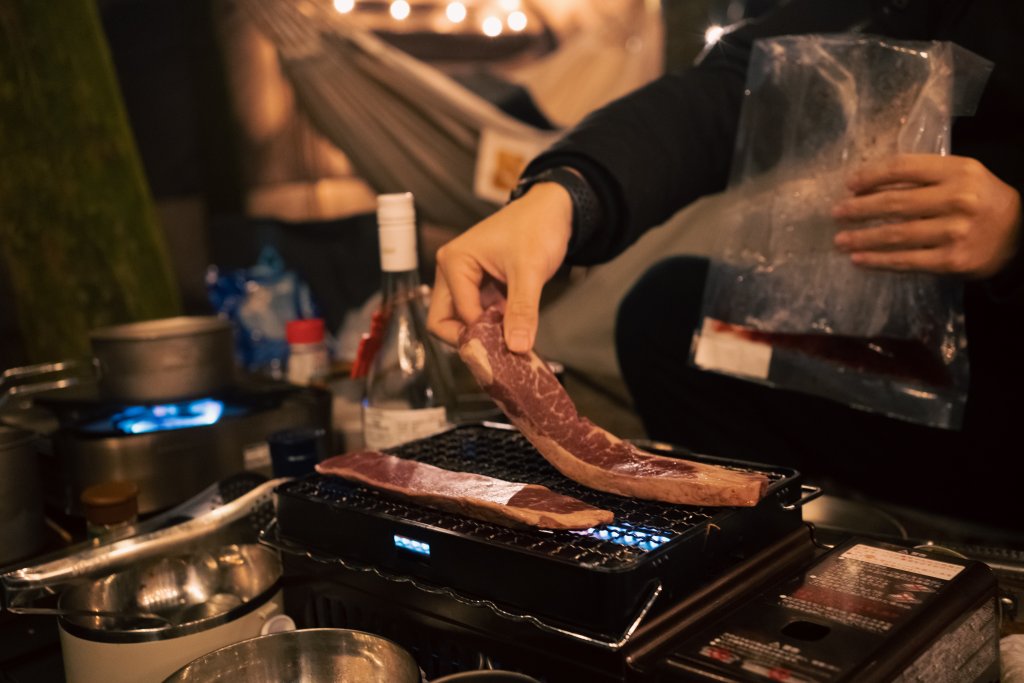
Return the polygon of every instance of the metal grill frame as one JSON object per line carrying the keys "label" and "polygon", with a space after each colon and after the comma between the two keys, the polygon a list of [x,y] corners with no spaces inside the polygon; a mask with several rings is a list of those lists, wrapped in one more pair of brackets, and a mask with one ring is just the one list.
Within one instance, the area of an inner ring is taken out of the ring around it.
{"label": "metal grill frame", "polygon": [[[764,499],[754,508],[703,508],[637,500],[591,490],[560,475],[517,430],[501,424],[483,423],[459,426],[437,435],[389,450],[393,454],[442,467],[544,486],[616,513],[616,522],[666,532],[667,542],[650,550],[598,538],[599,529],[587,533],[533,529],[512,529],[417,505],[342,479],[314,474],[278,487],[279,532],[282,540],[320,555],[351,560],[486,599],[602,636],[621,633],[651,593],[661,587],[663,604],[721,568],[783,536],[802,524],[800,509],[792,504],[800,497],[800,474],[794,470],[697,455],[663,445],[645,446],[659,455],[681,456],[741,470],[762,472],[773,480]],[[395,547],[395,534],[430,545],[429,558]]]}

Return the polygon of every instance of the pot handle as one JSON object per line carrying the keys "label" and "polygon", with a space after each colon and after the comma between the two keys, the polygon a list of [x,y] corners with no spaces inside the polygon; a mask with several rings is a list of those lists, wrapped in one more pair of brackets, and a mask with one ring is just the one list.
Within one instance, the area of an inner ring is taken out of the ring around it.
{"label": "pot handle", "polygon": [[[4,406],[8,401],[54,389],[60,389],[79,384],[86,376],[85,368],[94,373],[93,365],[79,360],[65,360],[54,362],[44,363],[7,369],[0,376],[0,409]],[[56,379],[46,379],[51,376],[56,376]]]}

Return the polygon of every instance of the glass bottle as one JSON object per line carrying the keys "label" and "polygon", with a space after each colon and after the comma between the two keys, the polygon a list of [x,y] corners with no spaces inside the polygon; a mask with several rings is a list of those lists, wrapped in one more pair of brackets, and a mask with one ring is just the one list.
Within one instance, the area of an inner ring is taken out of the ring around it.
{"label": "glass bottle", "polygon": [[420,283],[416,247],[415,213],[412,193],[384,194],[378,197],[378,218],[382,275],[382,316],[384,327],[380,343],[369,368],[362,411],[364,443],[368,449],[383,449],[436,433],[450,426],[450,413],[454,407],[451,374],[447,358],[440,353],[434,340],[426,329],[426,300],[429,290]]}

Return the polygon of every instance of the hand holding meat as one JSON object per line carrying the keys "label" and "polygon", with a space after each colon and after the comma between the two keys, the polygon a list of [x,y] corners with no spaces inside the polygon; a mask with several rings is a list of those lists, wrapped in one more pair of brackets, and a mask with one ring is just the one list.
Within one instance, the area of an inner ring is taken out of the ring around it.
{"label": "hand holding meat", "polygon": [[760,473],[738,471],[699,462],[650,454],[618,438],[579,414],[571,399],[549,368],[535,353],[512,354],[502,341],[502,315],[496,308],[489,308],[477,321],[465,329],[460,340],[459,354],[477,381],[542,456],[566,477],[596,490],[626,496],[679,504],[703,505],[755,506],[764,495],[769,481]]}
{"label": "hand holding meat", "polygon": [[865,221],[882,221],[881,225],[840,231],[835,238],[836,247],[851,254],[852,263],[872,268],[957,275],[969,278],[992,277],[1008,264],[1018,249],[1021,231],[1021,197],[1016,190],[1002,181],[976,160],[964,157],[907,154],[863,166],[847,182],[854,195],[838,203],[832,213],[844,226]]}
{"label": "hand holding meat", "polygon": [[455,346],[464,327],[479,318],[488,302],[484,300],[487,284],[496,280],[507,289],[505,340],[510,350],[523,354],[531,349],[536,335],[541,291],[545,283],[555,274],[565,257],[571,231],[572,205],[567,191],[556,183],[541,183],[533,187],[521,198],[511,203],[439,249],[437,253],[437,270],[428,318],[428,330],[445,341]]}

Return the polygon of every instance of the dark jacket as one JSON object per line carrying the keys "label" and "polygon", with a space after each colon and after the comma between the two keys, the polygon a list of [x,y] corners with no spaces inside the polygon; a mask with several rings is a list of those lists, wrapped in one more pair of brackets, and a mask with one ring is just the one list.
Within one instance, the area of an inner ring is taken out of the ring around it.
{"label": "dark jacket", "polygon": [[[953,153],[978,159],[1003,180],[1024,192],[1024,15],[1024,2],[1007,0],[792,0],[773,12],[726,35],[694,68],[668,75],[590,115],[527,168],[527,174],[558,164],[579,168],[602,199],[606,224],[574,235],[569,261],[578,265],[607,261],[633,243],[644,231],[665,221],[677,210],[701,196],[724,190],[728,176],[751,44],[757,38],[783,34],[836,32],[854,30],[902,39],[952,41],[994,62],[994,68],[974,117],[955,120],[952,135]],[[1019,252],[1009,267],[991,280],[966,283],[965,306],[971,375],[963,444],[974,453],[984,453],[994,476],[998,476],[1000,459],[1021,457],[1005,450],[1020,437],[1016,422],[1024,415],[1024,256]]]}

